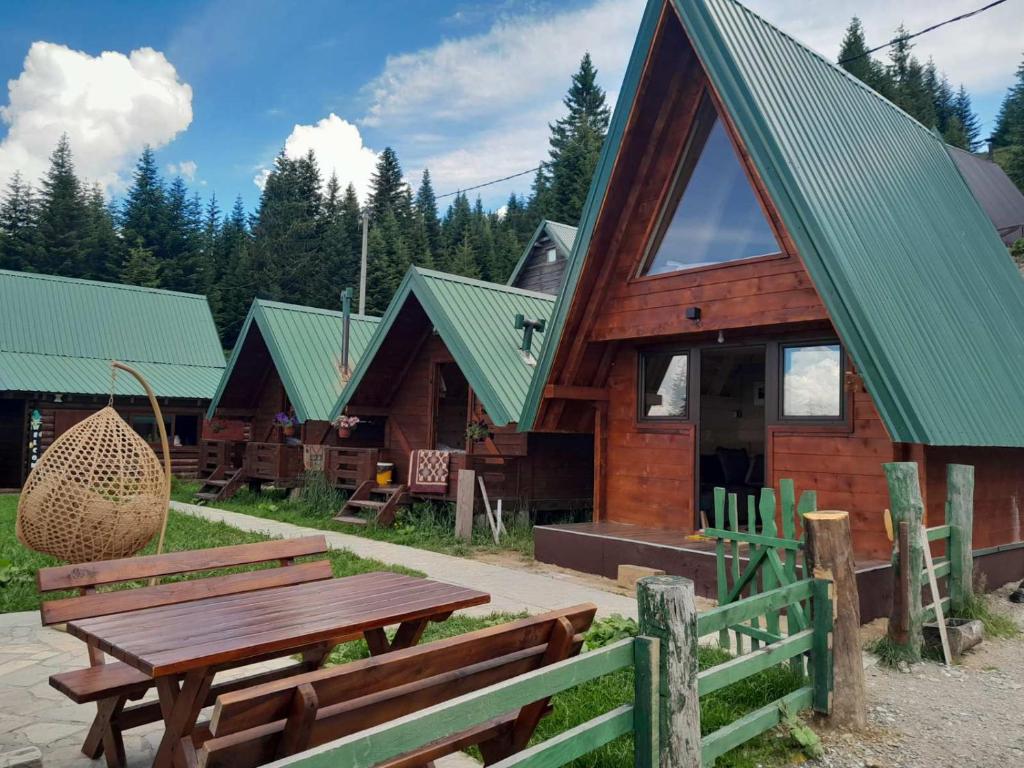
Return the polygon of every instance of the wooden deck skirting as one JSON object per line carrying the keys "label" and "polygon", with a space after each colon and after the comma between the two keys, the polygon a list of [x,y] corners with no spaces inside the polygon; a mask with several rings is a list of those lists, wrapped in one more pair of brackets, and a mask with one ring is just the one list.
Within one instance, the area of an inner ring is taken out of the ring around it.
{"label": "wooden deck skirting", "polygon": [[[715,541],[690,541],[683,532],[617,523],[599,522],[540,526],[534,528],[535,560],[614,579],[620,564],[642,565],[693,579],[697,595],[715,599],[717,595]],[[857,566],[861,619],[865,623],[888,614],[892,596],[891,564],[888,560],[860,561]],[[975,568],[986,575],[986,583],[993,589],[1011,581],[1024,579],[1024,557],[1020,556],[1024,541],[1014,544],[974,551]],[[741,548],[740,561],[745,561],[745,548]]]}

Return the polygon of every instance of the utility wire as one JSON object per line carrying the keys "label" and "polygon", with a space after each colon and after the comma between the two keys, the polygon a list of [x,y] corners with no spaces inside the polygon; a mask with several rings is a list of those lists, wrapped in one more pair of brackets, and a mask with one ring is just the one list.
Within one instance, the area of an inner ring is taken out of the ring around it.
{"label": "utility wire", "polygon": [[1003,4],[1007,0],[996,0],[984,6],[935,24],[917,32],[895,38],[883,44],[855,56],[849,57],[838,62],[841,65],[866,57],[873,53],[886,48],[898,42],[910,40],[935,30],[941,27],[976,16],[996,6]]}
{"label": "utility wire", "polygon": [[519,172],[497,179],[455,191],[435,196],[435,199],[441,199],[496,184],[502,182],[528,174],[534,173],[547,165],[547,163],[543,163],[533,168]]}

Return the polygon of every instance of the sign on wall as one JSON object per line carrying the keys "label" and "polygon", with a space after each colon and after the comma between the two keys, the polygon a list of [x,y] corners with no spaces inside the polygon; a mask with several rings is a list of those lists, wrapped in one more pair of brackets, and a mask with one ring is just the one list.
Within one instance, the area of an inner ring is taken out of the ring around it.
{"label": "sign on wall", "polygon": [[41,432],[42,420],[41,415],[38,409],[34,409],[30,416],[29,445],[28,443],[30,469],[34,468],[40,456]]}

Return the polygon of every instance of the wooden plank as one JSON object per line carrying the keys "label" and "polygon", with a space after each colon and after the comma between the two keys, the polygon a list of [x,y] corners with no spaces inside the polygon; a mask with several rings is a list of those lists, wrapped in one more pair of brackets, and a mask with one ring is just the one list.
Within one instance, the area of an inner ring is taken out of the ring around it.
{"label": "wooden plank", "polygon": [[[728,498],[729,506],[729,527],[732,532],[739,533],[738,504],[738,499],[737,494],[731,493]],[[733,540],[731,546],[731,559],[732,579],[734,584],[739,580],[741,571],[740,566],[739,541]],[[734,632],[736,651],[737,655],[742,655],[744,645],[743,641],[744,635],[738,632]]]}
{"label": "wooden plank", "polygon": [[812,596],[812,581],[806,579],[765,592],[700,613],[698,617],[697,626],[698,636],[703,637],[718,631],[723,626],[727,627],[739,624],[753,617],[764,615],[771,611],[777,611]]}
{"label": "wooden plank", "polygon": [[[491,686],[407,715],[387,723],[350,735],[276,763],[276,767],[299,766],[306,768],[336,768],[339,764],[351,768],[368,768],[413,750],[435,739],[446,737],[515,709],[601,676],[633,666],[634,640],[630,638],[574,658],[527,673],[497,685]],[[628,727],[633,724],[631,715],[626,721]]]}
{"label": "wooden plank", "polygon": [[660,693],[661,685],[659,673],[660,665],[660,642],[657,638],[638,636],[634,645],[634,702],[632,731],[634,731],[634,765],[638,768],[657,768],[659,764],[660,744]]}
{"label": "wooden plank", "polygon": [[[725,501],[726,493],[725,488],[715,487],[713,492],[714,514],[715,524],[717,533],[710,533],[705,528],[705,535],[716,537],[716,582],[719,607],[727,602],[729,590],[725,560],[725,544],[723,534],[729,533],[723,530],[725,526]],[[723,627],[719,632],[719,644],[721,648],[729,649],[729,636],[727,627]]]}
{"label": "wooden plank", "polygon": [[774,644],[707,669],[698,674],[698,689],[701,696],[705,695],[752,676],[762,671],[812,650],[814,637],[814,630],[806,629],[791,635]]}
{"label": "wooden plank", "polygon": [[706,766],[712,765],[716,759],[730,750],[775,727],[781,722],[781,708],[785,707],[789,712],[798,712],[809,707],[812,701],[812,688],[805,686],[759,709],[754,711],[714,732],[703,737],[701,746],[702,764]]}
{"label": "wooden plank", "polygon": [[823,579],[814,579],[811,603],[812,617],[813,644],[810,661],[810,669],[813,691],[812,706],[816,712],[826,714],[831,711],[832,689],[832,637],[834,611],[831,593],[832,581]]}
{"label": "wooden plank", "polygon": [[[948,638],[945,617],[938,587],[935,569],[932,558],[930,547],[926,544],[923,548],[924,562],[932,600],[931,607],[935,614],[935,621],[938,626],[944,660],[947,666],[951,665],[953,660]],[[921,535],[927,535],[923,530]]]}
{"label": "wooden plank", "polygon": [[[947,559],[943,559],[937,562],[933,561],[933,569],[932,573],[936,579],[942,578],[950,575],[951,571],[951,561]],[[928,570],[927,567],[921,573],[922,578],[928,578]],[[929,553],[928,557],[931,557],[930,552],[930,548],[926,548]]]}
{"label": "wooden plank", "polygon": [[704,535],[721,539],[725,539],[775,548],[794,551],[799,551],[803,549],[801,542],[795,539],[781,538],[766,535],[747,533],[740,531],[730,531],[716,525],[716,527],[705,529]]}
{"label": "wooden plank", "polygon": [[[635,717],[634,706],[623,705],[606,713],[567,730],[558,735],[493,764],[491,768],[559,768],[579,758],[632,731]],[[656,763],[637,764],[638,768],[644,765],[656,765]]]}
{"label": "wooden plank", "polygon": [[[904,522],[908,524],[909,548],[907,552],[894,552],[894,577],[899,571],[898,558],[908,558],[907,568],[909,575],[909,593],[906,598],[907,611],[910,621],[907,634],[907,643],[904,647],[912,659],[920,659],[922,639],[921,627],[922,619],[921,586],[921,573],[923,569],[923,551],[928,543],[923,535],[924,509],[919,480],[917,464],[912,462],[894,462],[883,465],[889,489],[893,522],[897,527]],[[894,584],[894,588],[899,588],[900,584]]]}
{"label": "wooden plank", "polygon": [[[757,532],[757,519],[754,496],[747,496],[747,511],[748,533],[754,536]],[[749,562],[759,557],[762,550],[757,544],[752,543],[748,552]],[[760,632],[761,619],[759,615],[750,618],[750,627],[751,633]],[[750,633],[752,650],[759,648],[761,639]],[[750,583],[749,595],[753,596],[758,592],[756,577]]]}
{"label": "wooden plank", "polygon": [[952,528],[948,525],[943,525],[926,529],[926,538],[928,542],[930,542],[949,539]]}
{"label": "wooden plank", "polygon": [[[776,517],[776,502],[774,489],[768,488],[762,488],[758,508],[763,534],[767,537],[773,539],[777,538]],[[780,621],[778,611],[769,611],[765,617],[766,629],[773,634],[779,634]],[[764,570],[762,575],[764,589],[769,592],[779,585],[779,581],[775,573],[770,570]],[[775,545],[767,545],[765,552],[775,554]]]}
{"label": "wooden plank", "polygon": [[39,591],[66,590],[133,580],[223,568],[326,553],[327,545],[323,534],[305,537],[186,551],[44,568],[39,570],[37,580]]}
{"label": "wooden plank", "polygon": [[471,541],[475,502],[475,482],[476,474],[474,470],[460,469],[458,473],[458,485],[456,501],[455,532],[456,537],[465,541]]}
{"label": "wooden plank", "polygon": [[784,638],[780,635],[772,635],[765,630],[758,627],[741,625],[734,626],[734,631],[746,637],[751,638],[752,644],[752,650],[755,651],[759,649],[761,643],[769,644],[777,642]]}
{"label": "wooden plank", "polygon": [[329,560],[319,560],[290,566],[169,583],[146,587],[100,593],[48,601],[43,604],[41,609],[42,623],[46,625],[188,602],[219,596],[230,595],[316,581],[329,580],[333,575]]}
{"label": "wooden plank", "polygon": [[549,384],[544,387],[544,397],[548,399],[580,400],[589,401],[609,401],[609,392],[606,388],[596,387]]}

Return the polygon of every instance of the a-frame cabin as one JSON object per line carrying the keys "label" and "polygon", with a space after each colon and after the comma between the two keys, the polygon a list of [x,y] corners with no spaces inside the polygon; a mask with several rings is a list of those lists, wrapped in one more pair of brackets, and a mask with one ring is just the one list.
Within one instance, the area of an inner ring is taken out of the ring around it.
{"label": "a-frame cabin", "polygon": [[1021,575],[1019,506],[1024,488],[1024,285],[993,227],[937,136],[870,89],[733,0],[651,0],[647,7],[591,190],[519,429],[592,432],[595,437],[595,523],[536,530],[537,557],[612,576],[618,562],[643,562],[694,576],[707,565],[688,559],[686,535],[698,528],[716,485],[743,494],[791,477],[799,489],[816,489],[819,507],[849,510],[860,567],[889,560],[890,548],[881,519],[889,500],[882,463],[909,459],[920,463],[927,513],[941,520],[947,462],[976,466],[974,544],[988,555],[982,565],[995,585]]}
{"label": "a-frame cabin", "polygon": [[538,226],[523,252],[507,282],[510,286],[556,295],[560,292],[564,282],[566,267],[571,254],[577,231],[576,227],[544,219]]}
{"label": "a-frame cabin", "polygon": [[[343,312],[258,299],[253,301],[207,414],[215,429],[219,423],[244,425],[241,434],[226,433],[204,441],[201,466],[204,483],[196,497],[212,501],[228,497],[244,484],[257,487],[266,482],[284,488],[296,486],[307,469],[324,469],[332,485],[352,489],[376,471],[377,454],[370,446],[376,443],[378,424],[364,423],[351,437],[341,441],[331,426],[331,411],[344,386],[343,355],[344,317]],[[349,325],[349,373],[354,368],[376,329],[380,318],[351,314]],[[285,430],[275,421],[278,414],[287,415],[295,423]]]}
{"label": "a-frame cabin", "polygon": [[[414,267],[409,270],[335,407],[334,417],[343,412],[383,424],[380,446],[381,460],[395,464],[395,481],[417,498],[453,501],[458,493],[459,469],[471,469],[484,479],[489,501],[504,500],[506,510],[567,510],[589,505],[592,492],[592,440],[589,434],[525,434],[517,429],[520,413],[547,335],[544,330],[556,298],[547,294]],[[417,482],[418,468],[440,461],[434,482]],[[528,327],[516,326],[519,315]]]}

